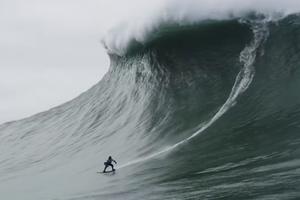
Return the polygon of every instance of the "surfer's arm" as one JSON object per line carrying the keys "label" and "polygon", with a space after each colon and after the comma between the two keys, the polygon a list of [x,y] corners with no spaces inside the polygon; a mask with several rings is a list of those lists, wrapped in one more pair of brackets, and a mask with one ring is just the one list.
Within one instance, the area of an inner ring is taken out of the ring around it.
{"label": "surfer's arm", "polygon": [[116,164],[118,163],[114,160],[112,161]]}

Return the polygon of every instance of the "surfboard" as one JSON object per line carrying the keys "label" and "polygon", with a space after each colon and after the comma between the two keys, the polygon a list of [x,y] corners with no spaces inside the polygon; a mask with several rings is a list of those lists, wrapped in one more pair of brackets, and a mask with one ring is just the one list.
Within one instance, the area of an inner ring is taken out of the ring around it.
{"label": "surfboard", "polygon": [[115,170],[110,170],[112,171],[100,172],[96,172],[99,173],[105,174],[117,171]]}

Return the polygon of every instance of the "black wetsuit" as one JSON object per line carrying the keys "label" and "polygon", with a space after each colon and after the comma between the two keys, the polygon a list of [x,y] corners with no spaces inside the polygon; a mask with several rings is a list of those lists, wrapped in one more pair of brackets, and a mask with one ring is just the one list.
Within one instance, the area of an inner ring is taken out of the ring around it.
{"label": "black wetsuit", "polygon": [[114,167],[112,163],[113,162],[117,164],[117,163],[114,159],[113,160],[110,156],[106,162],[104,162],[105,167],[103,171],[104,172],[106,171],[107,167],[110,167],[108,166],[112,167],[112,171],[115,171]]}

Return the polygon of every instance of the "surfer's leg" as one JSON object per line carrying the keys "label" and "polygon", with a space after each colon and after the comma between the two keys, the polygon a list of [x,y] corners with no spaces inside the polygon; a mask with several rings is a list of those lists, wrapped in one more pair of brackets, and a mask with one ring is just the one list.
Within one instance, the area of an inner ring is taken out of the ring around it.
{"label": "surfer's leg", "polygon": [[108,165],[111,166],[111,167],[114,172],[114,166],[111,164]]}
{"label": "surfer's leg", "polygon": [[104,172],[106,172],[106,170],[108,166],[109,165],[105,165],[105,167],[103,171]]}

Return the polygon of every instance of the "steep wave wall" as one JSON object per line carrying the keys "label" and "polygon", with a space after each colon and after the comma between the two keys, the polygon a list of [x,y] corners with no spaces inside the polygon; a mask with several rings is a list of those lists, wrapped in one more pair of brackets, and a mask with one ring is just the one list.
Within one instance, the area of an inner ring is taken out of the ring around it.
{"label": "steep wave wall", "polygon": [[[161,27],[144,42],[131,42],[124,55],[110,53],[111,63],[110,70],[98,84],[75,99],[60,106],[20,121],[6,123],[0,126],[0,194],[6,199],[172,199],[195,199],[199,198],[214,199],[222,198],[241,199],[290,199],[299,197],[300,139],[299,135],[300,121],[300,70],[300,17],[294,14],[274,20],[262,15],[253,14],[248,16],[222,20],[208,20],[193,24],[181,25],[172,23]],[[96,171],[102,170],[103,162],[109,154],[119,162],[117,173],[112,176],[99,176]]]}

